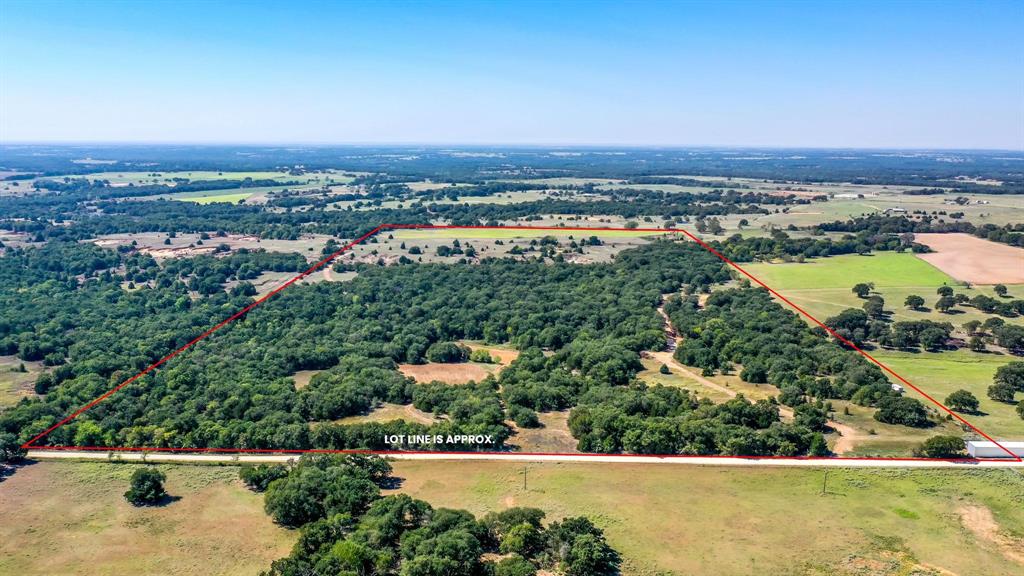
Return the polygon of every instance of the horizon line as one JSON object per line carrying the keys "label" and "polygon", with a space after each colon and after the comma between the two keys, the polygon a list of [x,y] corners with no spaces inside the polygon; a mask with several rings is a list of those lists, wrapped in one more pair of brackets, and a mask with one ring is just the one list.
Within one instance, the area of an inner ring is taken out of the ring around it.
{"label": "horizon line", "polygon": [[218,147],[228,146],[247,147],[302,147],[321,148],[344,147],[373,147],[396,148],[405,147],[450,148],[559,149],[690,150],[824,150],[950,152],[1003,152],[1024,154],[1024,144],[1019,149],[994,147],[890,146],[773,145],[761,144],[655,144],[589,143],[514,143],[492,142],[392,141],[381,142],[307,141],[211,141],[137,140],[131,141],[105,140],[13,140],[0,142],[0,147],[35,146],[122,146],[126,147],[165,146]]}

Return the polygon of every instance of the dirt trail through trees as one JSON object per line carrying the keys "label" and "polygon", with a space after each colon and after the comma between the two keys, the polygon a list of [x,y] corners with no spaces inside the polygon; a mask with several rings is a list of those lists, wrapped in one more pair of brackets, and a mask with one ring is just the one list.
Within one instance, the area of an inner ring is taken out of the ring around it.
{"label": "dirt trail through trees", "polygon": [[[667,350],[658,352],[649,352],[650,356],[674,370],[706,387],[723,393],[731,397],[736,397],[738,393],[736,391],[707,379],[674,359],[673,354],[676,348],[682,340],[662,306],[657,309],[659,314],[663,317],[665,324],[665,331],[667,342]],[[837,454],[843,454],[852,451],[856,444],[864,439],[866,435],[850,426],[830,420],[826,423],[839,434],[832,451]],[[779,405],[780,416],[788,420],[794,420],[795,414],[791,408]]]}

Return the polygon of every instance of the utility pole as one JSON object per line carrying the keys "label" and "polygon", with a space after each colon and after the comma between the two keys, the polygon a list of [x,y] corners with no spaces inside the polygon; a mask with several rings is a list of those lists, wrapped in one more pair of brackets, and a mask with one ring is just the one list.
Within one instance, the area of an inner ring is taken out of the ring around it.
{"label": "utility pole", "polygon": [[827,482],[829,470],[825,468],[821,495],[826,495],[827,491]]}
{"label": "utility pole", "polygon": [[525,465],[522,472],[523,478],[523,492],[527,491],[527,473],[528,469]]}

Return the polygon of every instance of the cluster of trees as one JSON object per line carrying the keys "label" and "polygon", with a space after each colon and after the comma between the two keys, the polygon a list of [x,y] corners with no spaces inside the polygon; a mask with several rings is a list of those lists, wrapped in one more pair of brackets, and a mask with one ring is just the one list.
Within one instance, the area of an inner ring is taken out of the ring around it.
{"label": "cluster of trees", "polygon": [[375,457],[306,455],[290,468],[282,465],[242,468],[241,477],[252,489],[265,492],[265,508],[278,524],[299,529],[301,535],[289,555],[272,563],[265,576],[320,576],[348,574],[375,576],[535,576],[541,568],[571,576],[611,576],[619,573],[620,556],[608,545],[601,530],[585,517],[573,517],[544,526],[544,511],[531,508],[515,508],[488,514],[479,520],[467,511],[432,507],[427,503],[402,494],[382,496],[379,490],[393,483],[390,464]]}
{"label": "cluster of trees", "polygon": [[706,374],[739,372],[740,378],[747,382],[772,384],[781,390],[780,400],[795,407],[809,399],[850,399],[862,405],[876,405],[881,399],[895,395],[882,371],[858,354],[841,348],[828,340],[821,329],[811,329],[797,316],[773,301],[766,290],[742,287],[712,292],[700,309],[695,298],[671,298],[664,308],[684,338],[674,357],[681,362],[702,368]]}
{"label": "cluster of trees", "polygon": [[778,405],[772,400],[762,400],[752,404],[741,396],[717,405],[707,400],[699,401],[687,390],[657,386],[650,388],[638,383],[628,387],[596,388],[588,391],[572,411],[569,420],[570,430],[579,441],[579,449],[588,452],[627,452],[645,454],[724,454],[749,456],[768,455],[825,455],[829,451],[820,430],[824,423],[824,414],[816,432],[800,423],[790,425],[780,422]]}

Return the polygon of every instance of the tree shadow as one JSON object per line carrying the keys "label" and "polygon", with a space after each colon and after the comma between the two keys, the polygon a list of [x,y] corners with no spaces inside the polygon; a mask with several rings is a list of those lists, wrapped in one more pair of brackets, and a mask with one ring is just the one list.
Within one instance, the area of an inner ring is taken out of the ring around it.
{"label": "tree shadow", "polygon": [[27,459],[23,459],[16,462],[11,462],[0,464],[0,482],[4,481],[9,477],[14,475],[17,470],[36,464],[38,461]]}

